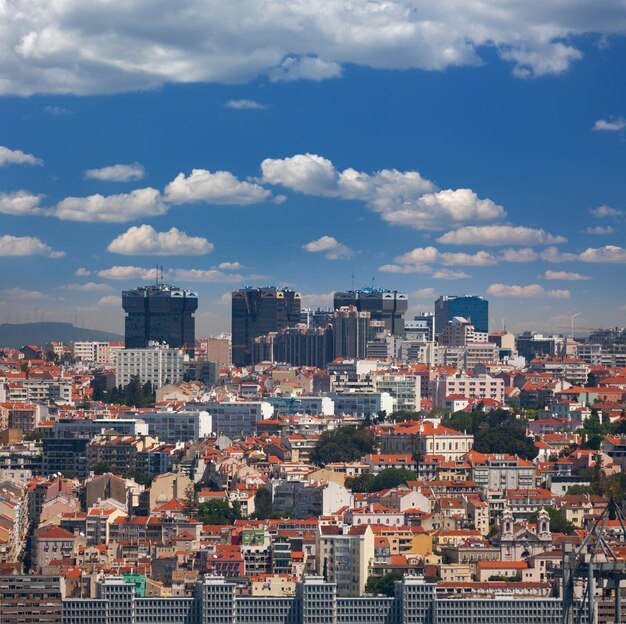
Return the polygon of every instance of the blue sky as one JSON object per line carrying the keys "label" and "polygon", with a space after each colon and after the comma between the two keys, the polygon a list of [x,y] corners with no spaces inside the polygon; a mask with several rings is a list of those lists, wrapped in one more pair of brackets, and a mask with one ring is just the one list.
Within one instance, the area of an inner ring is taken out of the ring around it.
{"label": "blue sky", "polygon": [[[535,23],[519,26],[521,43],[501,24],[484,23],[499,45],[474,45],[472,54],[443,34],[386,47],[380,42],[330,45],[327,30],[320,48],[313,36],[298,51],[282,30],[276,34],[281,61],[251,62],[269,48],[267,42],[229,42],[229,63],[208,53],[206,61],[182,41],[158,70],[112,68],[106,39],[89,52],[100,62],[71,63],[71,54],[94,15],[81,15],[81,26],[69,29],[70,17],[57,14],[52,36],[35,18],[17,45],[20,57],[0,56],[0,187],[0,322],[60,320],[121,332],[124,324],[118,291],[152,280],[149,269],[162,263],[169,280],[199,292],[198,335],[229,329],[229,291],[242,285],[287,284],[301,291],[310,306],[327,305],[334,290],[357,286],[373,284],[409,292],[411,310],[429,309],[438,294],[477,293],[490,298],[493,328],[558,330],[576,313],[578,327],[623,324],[626,313],[625,167],[626,163],[626,42],[607,2],[594,10],[595,33],[589,34],[566,15],[549,16],[554,30],[548,44]],[[145,44],[138,31],[124,29],[129,65]],[[358,18],[375,29],[379,16]]]}

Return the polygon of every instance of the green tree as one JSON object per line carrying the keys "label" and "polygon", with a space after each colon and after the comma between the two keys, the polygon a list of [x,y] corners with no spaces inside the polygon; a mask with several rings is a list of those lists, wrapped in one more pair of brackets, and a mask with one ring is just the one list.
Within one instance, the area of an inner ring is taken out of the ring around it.
{"label": "green tree", "polygon": [[345,486],[350,489],[354,493],[363,493],[371,491],[370,489],[370,485],[375,476],[370,473],[364,473],[356,477],[350,478],[345,479]]}
{"label": "green tree", "polygon": [[370,432],[350,426],[344,426],[334,430],[323,432],[312,451],[310,458],[313,463],[323,466],[333,462],[349,462],[357,460],[375,449],[375,436]]}
{"label": "green tree", "polygon": [[[549,515],[550,521],[550,530],[555,533],[562,533],[568,535],[572,533],[575,529],[575,526],[567,520],[565,514],[561,511],[552,507],[546,507],[545,509]],[[529,523],[536,523],[539,512],[535,512],[529,516]]]}
{"label": "green tree", "polygon": [[367,593],[378,595],[381,594],[386,596],[393,597],[395,593],[395,582],[403,580],[403,576],[401,572],[391,572],[380,577],[370,576],[366,583],[365,589]]}
{"label": "green tree", "polygon": [[197,511],[197,519],[204,524],[215,525],[233,524],[237,520],[241,518],[240,507],[237,502],[230,505],[228,501],[222,500],[211,500],[199,505]]}
{"label": "green tree", "polygon": [[388,419],[393,422],[416,421],[421,419],[421,416],[419,412],[412,411],[406,410],[400,410],[393,412],[389,415]]}
{"label": "green tree", "polygon": [[594,493],[592,485],[572,485],[567,490],[566,495],[579,495],[590,494]]}
{"label": "green tree", "polygon": [[395,487],[402,484],[406,484],[409,481],[418,479],[416,473],[407,469],[399,469],[391,467],[383,470],[374,477],[369,484],[368,491],[371,492],[375,492]]}
{"label": "green tree", "polygon": [[99,475],[106,473],[111,472],[111,468],[108,464],[101,462],[93,465],[91,469],[94,473],[94,474]]}
{"label": "green tree", "polygon": [[259,488],[256,492],[254,497],[255,517],[261,520],[270,518],[272,514],[272,501],[271,492],[266,488]]}

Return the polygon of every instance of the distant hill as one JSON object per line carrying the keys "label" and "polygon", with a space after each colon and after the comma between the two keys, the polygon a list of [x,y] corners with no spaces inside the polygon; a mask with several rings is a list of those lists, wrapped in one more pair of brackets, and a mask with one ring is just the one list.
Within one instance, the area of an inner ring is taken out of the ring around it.
{"label": "distant hill", "polygon": [[123,336],[117,334],[96,330],[76,327],[70,323],[54,322],[37,322],[33,323],[13,324],[0,324],[0,347],[7,347],[18,348],[28,344],[32,344],[42,346],[51,341],[69,342],[74,341],[118,341],[123,340]]}

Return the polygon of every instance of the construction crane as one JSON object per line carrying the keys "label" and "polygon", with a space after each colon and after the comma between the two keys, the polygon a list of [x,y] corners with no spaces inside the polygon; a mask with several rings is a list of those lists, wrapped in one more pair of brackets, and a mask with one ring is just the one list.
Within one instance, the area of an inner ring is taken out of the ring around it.
{"label": "construction crane", "polygon": [[621,530],[620,542],[625,546],[626,532],[626,519],[616,499],[610,499],[605,509],[596,519],[577,550],[572,543],[563,543],[563,558],[561,574],[563,578],[563,599],[562,624],[574,624],[574,587],[576,579],[582,579],[584,589],[575,624],[581,624],[586,611],[586,624],[597,624],[596,580],[601,579],[613,585],[614,591],[614,624],[622,624],[620,582],[626,578],[626,560],[620,560],[606,538],[606,525],[609,518],[618,518]]}

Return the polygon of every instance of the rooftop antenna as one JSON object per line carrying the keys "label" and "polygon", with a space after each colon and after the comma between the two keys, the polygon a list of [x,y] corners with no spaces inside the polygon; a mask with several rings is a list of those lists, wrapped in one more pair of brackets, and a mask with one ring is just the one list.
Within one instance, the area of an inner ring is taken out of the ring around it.
{"label": "rooftop antenna", "polygon": [[352,286],[352,290],[354,290],[355,284],[355,274],[353,270],[351,274]]}
{"label": "rooftop antenna", "polygon": [[160,279],[162,285],[164,282],[164,278],[163,265],[161,265],[161,274]]}
{"label": "rooftop antenna", "polygon": [[157,262],[156,266],[155,279],[155,284],[158,288],[159,284],[159,266]]}

